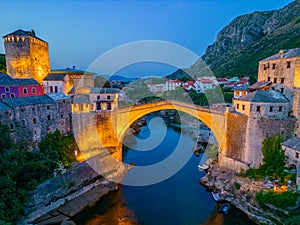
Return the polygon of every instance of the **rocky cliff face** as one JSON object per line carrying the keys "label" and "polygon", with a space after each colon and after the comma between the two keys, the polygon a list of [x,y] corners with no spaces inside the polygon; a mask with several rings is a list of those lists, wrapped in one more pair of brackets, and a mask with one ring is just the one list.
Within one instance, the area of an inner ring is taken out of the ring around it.
{"label": "rocky cliff face", "polygon": [[[207,47],[205,54],[193,65],[189,68],[182,71],[190,74],[193,77],[201,75],[207,75],[207,68],[205,71],[200,61],[203,60],[214,73],[216,77],[248,76],[257,77],[257,71],[258,61],[271,55],[276,53],[281,49],[286,49],[300,47],[300,0],[298,0],[289,4],[282,9],[264,12],[256,12],[240,16],[236,18],[220,31],[214,43]],[[168,78],[173,79],[171,74]],[[178,70],[174,74],[178,75]]]}

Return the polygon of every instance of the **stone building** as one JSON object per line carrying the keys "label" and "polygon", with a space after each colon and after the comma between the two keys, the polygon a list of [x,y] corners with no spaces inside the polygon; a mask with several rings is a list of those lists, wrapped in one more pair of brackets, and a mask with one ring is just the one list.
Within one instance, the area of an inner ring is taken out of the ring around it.
{"label": "stone building", "polygon": [[42,96],[21,98],[9,98],[1,100],[0,108],[1,122],[8,125],[12,130],[12,136],[16,142],[22,140],[29,141],[30,147],[34,147],[39,142],[43,139],[48,132],[53,132],[57,129],[61,131],[64,135],[70,133],[71,109],[70,101],[69,97],[63,96],[51,96],[46,95]]}
{"label": "stone building", "polygon": [[90,72],[82,70],[75,69],[75,66],[71,67],[73,68],[60,69],[56,70],[51,70],[51,73],[54,74],[67,74],[70,80],[70,84],[74,87],[75,90],[79,89],[83,87],[94,87],[94,79],[95,73]]}
{"label": "stone building", "polygon": [[37,37],[34,31],[25,31],[20,29],[4,36],[3,37],[5,49],[6,61],[7,72],[11,77],[16,78],[32,78],[36,80],[41,84],[43,79],[50,71],[50,64],[48,47],[48,43]]}
{"label": "stone building", "polygon": [[257,167],[262,163],[263,155],[261,150],[264,139],[271,136],[281,134],[287,139],[293,134],[296,120],[291,114],[291,103],[280,91],[270,90],[259,90],[234,100],[233,103],[236,111],[231,112],[226,112],[226,130],[231,131],[225,134],[225,140],[230,140],[230,142],[226,142],[226,145],[220,153],[219,162],[221,167],[237,171],[241,169],[247,170],[249,167]]}
{"label": "stone building", "polygon": [[31,78],[12,78],[8,75],[6,74],[0,73],[0,99],[11,98],[26,97],[35,96],[39,96],[43,95],[43,87],[35,80]]}
{"label": "stone building", "polygon": [[248,94],[249,92],[249,85],[247,82],[246,84],[240,85],[233,88],[232,90],[234,93],[234,98],[239,98],[244,96]]}
{"label": "stone building", "polygon": [[253,117],[257,118],[261,117],[274,118],[286,118],[290,115],[291,111],[291,106],[290,102],[283,94],[278,91],[272,90],[266,91],[258,90],[242,97],[235,99],[233,103],[237,112]]}
{"label": "stone building", "polygon": [[258,81],[267,81],[272,82],[272,89],[278,90],[284,94],[293,104],[293,114],[298,118],[300,114],[299,102],[300,84],[300,48],[294,48],[296,49],[282,50],[278,53],[263,60],[259,61],[258,77]]}
{"label": "stone building", "polygon": [[73,113],[96,112],[113,111],[118,109],[118,99],[120,90],[119,89],[109,88],[94,88],[86,87],[80,89],[76,91],[76,95],[72,95],[72,111]]}
{"label": "stone building", "polygon": [[46,94],[51,93],[62,93],[66,95],[68,95],[69,91],[72,89],[73,85],[71,82],[69,77],[68,74],[48,74],[43,80],[44,93]]}
{"label": "stone building", "polygon": [[286,156],[288,157],[287,162],[287,166],[292,169],[297,169],[300,164],[300,138],[298,137],[293,137],[282,143],[282,147],[285,151]]}

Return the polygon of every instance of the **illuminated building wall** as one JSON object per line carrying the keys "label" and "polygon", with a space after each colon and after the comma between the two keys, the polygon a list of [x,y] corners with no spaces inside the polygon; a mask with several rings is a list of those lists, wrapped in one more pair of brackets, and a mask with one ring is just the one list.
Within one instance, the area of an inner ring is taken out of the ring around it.
{"label": "illuminated building wall", "polygon": [[7,72],[11,77],[16,78],[33,78],[41,84],[44,77],[46,77],[50,71],[50,64],[48,47],[48,43],[36,37],[34,31],[24,31],[20,29],[16,31],[7,35],[3,36],[5,49],[6,59]]}

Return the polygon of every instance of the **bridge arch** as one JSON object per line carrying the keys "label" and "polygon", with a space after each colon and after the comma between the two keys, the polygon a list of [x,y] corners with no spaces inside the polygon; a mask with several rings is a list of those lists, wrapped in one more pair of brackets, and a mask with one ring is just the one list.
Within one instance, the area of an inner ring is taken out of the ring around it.
{"label": "bridge arch", "polygon": [[225,118],[224,111],[213,110],[204,107],[198,106],[192,104],[176,101],[163,101],[159,102],[140,105],[135,105],[130,108],[122,109],[118,110],[117,115],[117,134],[119,142],[122,143],[125,135],[131,124],[141,117],[156,111],[172,109],[186,113],[200,120],[204,123],[209,127],[216,138],[219,146],[221,147],[223,141],[225,130]]}

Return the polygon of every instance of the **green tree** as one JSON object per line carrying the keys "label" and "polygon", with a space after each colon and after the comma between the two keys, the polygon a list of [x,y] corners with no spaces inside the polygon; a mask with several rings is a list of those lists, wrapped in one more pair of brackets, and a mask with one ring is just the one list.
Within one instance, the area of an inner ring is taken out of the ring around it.
{"label": "green tree", "polygon": [[103,77],[98,75],[97,77],[96,75],[94,82],[94,86],[98,88],[109,88],[111,87],[110,83],[107,79]]}
{"label": "green tree", "polygon": [[285,155],[285,151],[282,149],[281,144],[283,142],[283,138],[280,134],[279,136],[273,136],[266,138],[263,142],[262,150],[263,156],[263,162],[264,162],[260,169],[261,169],[264,174],[268,176],[280,177],[281,174],[284,169],[285,161],[286,157]]}

